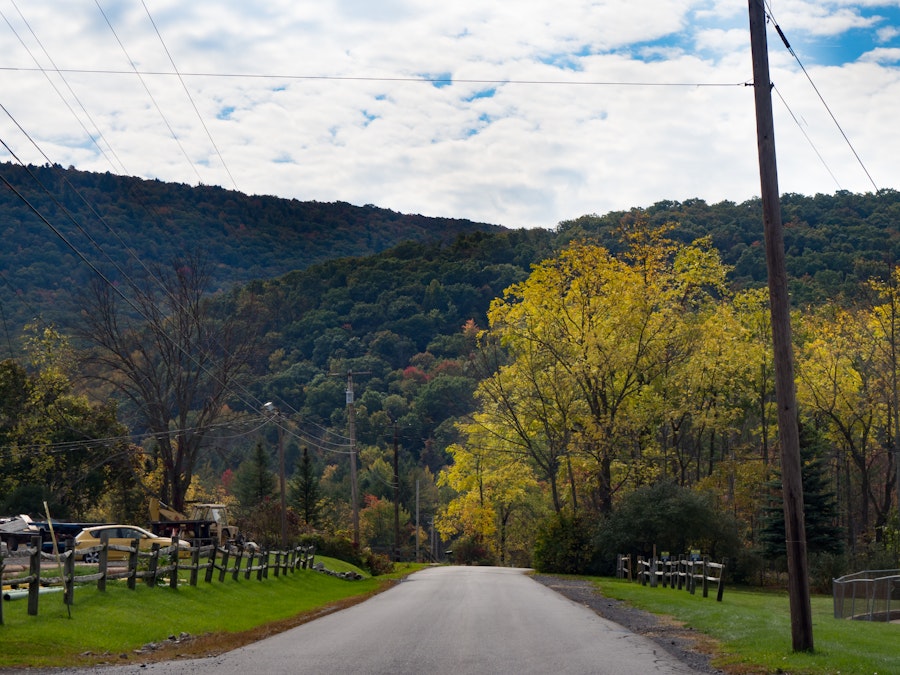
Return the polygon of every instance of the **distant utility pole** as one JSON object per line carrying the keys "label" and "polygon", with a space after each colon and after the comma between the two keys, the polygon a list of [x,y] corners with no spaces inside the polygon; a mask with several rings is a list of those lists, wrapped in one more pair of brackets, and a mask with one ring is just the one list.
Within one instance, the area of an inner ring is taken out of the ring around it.
{"label": "distant utility pole", "polygon": [[757,127],[759,163],[774,352],[775,383],[781,453],[781,467],[788,567],[788,580],[793,650],[798,651],[813,651],[813,640],[804,518],[797,406],[794,379],[789,300],[776,161],[766,30],[766,18],[763,0],[749,0],[749,16]]}
{"label": "distant utility pole", "polygon": [[394,560],[398,562],[400,551],[400,519],[399,515],[400,509],[399,486],[399,436],[397,422],[393,422],[393,487],[394,509]]}
{"label": "distant utility pole", "polygon": [[273,402],[266,402],[263,407],[273,418],[277,427],[279,470],[280,512],[280,529],[282,550],[287,550],[287,518],[286,511],[287,507],[286,500],[286,483],[284,441],[284,421],[280,412]]}
{"label": "distant utility pole", "polygon": [[354,375],[368,375],[370,371],[360,372],[354,372],[348,369],[347,376],[346,403],[348,412],[348,433],[350,441],[350,470],[353,536],[353,543],[355,547],[359,548],[360,538],[359,505],[357,469],[357,460],[355,426],[355,413],[353,379]]}

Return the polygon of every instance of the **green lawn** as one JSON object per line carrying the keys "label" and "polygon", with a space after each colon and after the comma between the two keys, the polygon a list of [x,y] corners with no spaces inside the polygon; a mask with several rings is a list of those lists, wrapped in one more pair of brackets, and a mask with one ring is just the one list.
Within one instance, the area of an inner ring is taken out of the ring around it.
{"label": "green lawn", "polygon": [[623,600],[634,606],[656,613],[670,616],[690,627],[714,638],[719,644],[719,655],[712,664],[738,673],[789,673],[799,675],[841,674],[846,675],[900,674],[900,625],[833,618],[833,605],[831,596],[813,596],[812,601],[814,644],[814,653],[794,653],[791,648],[791,627],[787,593],[764,592],[726,588],[722,603],[716,603],[712,589],[708,598],[668,588],[652,588],[624,581],[603,578],[594,580],[605,596]]}
{"label": "green lawn", "polygon": [[[4,602],[4,625],[0,625],[0,668],[21,667],[79,666],[104,661],[124,662],[119,656],[125,654],[134,659],[134,650],[148,643],[165,641],[169,636],[187,633],[193,636],[240,633],[358,597],[364,597],[378,591],[393,577],[403,576],[424,566],[400,564],[395,574],[349,582],[313,570],[302,570],[259,581],[254,578],[207,583],[201,580],[195,588],[185,584],[173,591],[166,586],[154,588],[141,584],[132,592],[121,582],[110,582],[105,593],[97,592],[96,583],[76,588],[71,619],[59,593],[41,595],[38,616],[27,616],[27,599]],[[317,556],[316,560],[335,572],[354,568],[337,560]]]}

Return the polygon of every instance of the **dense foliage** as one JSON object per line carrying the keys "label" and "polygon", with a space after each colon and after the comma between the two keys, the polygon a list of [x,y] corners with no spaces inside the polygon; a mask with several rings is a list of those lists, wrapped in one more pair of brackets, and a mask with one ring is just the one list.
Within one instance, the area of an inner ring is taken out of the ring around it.
{"label": "dense foliage", "polygon": [[213,186],[192,186],[103,173],[92,173],[48,165],[24,167],[0,162],[0,177],[12,187],[0,187],[0,272],[0,305],[7,330],[15,331],[38,314],[69,329],[73,312],[77,314],[77,299],[70,291],[85,285],[97,272],[120,284],[124,276],[145,278],[145,264],[161,264],[202,250],[211,263],[209,292],[254,279],[266,279],[341,256],[366,256],[406,241],[450,241],[463,232],[499,230],[496,226],[455,219],[407,215],[368,205],[359,207],[344,203],[303,202],[262,195],[247,195]]}
{"label": "dense foliage", "polygon": [[[649,546],[702,546],[706,553],[733,555],[735,531],[747,552],[762,553],[767,487],[778,467],[760,203],[661,202],[646,209],[568,220],[553,230],[509,230],[472,223],[404,216],[371,207],[306,203],[48,167],[31,167],[60,202],[27,187],[39,208],[84,243],[84,228],[104,252],[90,255],[127,298],[152,298],[150,274],[199,249],[212,269],[205,298],[190,305],[204,311],[203,342],[187,342],[184,351],[208,357],[222,348],[225,329],[236,316],[256,334],[243,341],[232,396],[212,405],[238,426],[206,429],[182,483],[185,498],[219,498],[235,504],[246,528],[275,539],[280,516],[274,472],[277,426],[262,414],[262,401],[274,401],[281,412],[293,529],[347,537],[350,523],[348,373],[353,373],[354,430],[359,458],[360,517],[366,546],[411,557],[414,547],[439,555],[441,536],[461,560],[597,570],[608,564],[611,545],[645,553]],[[897,255],[899,192],[784,197],[786,242],[794,298],[798,396],[804,423],[819,430],[820,504],[836,504],[837,512],[822,512],[822,528],[835,527],[851,554],[895,541],[898,341],[900,337],[900,276],[891,273]],[[90,310],[81,319],[69,309],[91,273],[11,192],[0,192],[0,222],[10,244],[0,251],[7,360],[3,370],[4,494],[22,494],[21,509],[37,503],[28,485],[51,483],[59,439],[20,399],[44,371],[19,351],[17,322],[32,312],[81,329],[85,346],[102,316]],[[146,409],[176,411],[173,394],[151,403],[122,387],[124,377],[139,387],[145,380],[138,370],[114,373],[96,360],[69,375],[79,383],[78,414],[87,419],[107,412],[93,438],[117,436],[115,424],[156,439],[121,449],[128,462],[116,464],[106,445],[83,441],[78,452],[101,451],[92,474],[72,451],[70,472],[98,477],[100,488],[67,507],[70,513],[135,518],[124,495],[163,489],[167,460],[158,439],[171,433],[173,452],[188,443],[176,439],[204,410],[199,400],[151,430]],[[163,301],[147,326],[128,312],[115,317],[107,337],[149,335],[180,312]],[[695,523],[693,535],[645,506],[654,503]],[[111,498],[115,467],[130,473],[118,499]],[[0,167],[25,189],[30,179],[24,168]],[[175,278],[190,276],[194,264],[174,266]],[[30,466],[20,463],[23,446],[34,448]],[[180,365],[163,378],[193,377]],[[119,353],[127,364],[135,349]]]}

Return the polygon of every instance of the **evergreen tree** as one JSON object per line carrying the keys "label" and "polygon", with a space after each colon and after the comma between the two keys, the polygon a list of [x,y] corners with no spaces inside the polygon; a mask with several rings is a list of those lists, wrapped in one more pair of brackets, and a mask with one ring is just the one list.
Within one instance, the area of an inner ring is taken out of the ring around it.
{"label": "evergreen tree", "polygon": [[[800,423],[800,442],[805,528],[808,553],[829,553],[840,554],[844,551],[843,531],[837,524],[837,510],[835,494],[829,484],[828,469],[824,457],[827,444],[818,429],[812,426]],[[770,489],[768,500],[763,510],[763,521],[759,536],[764,556],[769,559],[786,557],[785,527],[781,493],[781,478],[779,473],[775,479],[767,484]]]}
{"label": "evergreen tree", "polygon": [[252,457],[242,462],[235,473],[233,483],[233,491],[239,502],[242,509],[249,512],[276,493],[276,478],[274,474],[269,468],[269,457],[261,441],[257,441]]}
{"label": "evergreen tree", "polygon": [[291,502],[298,510],[306,526],[314,527],[319,524],[321,507],[320,498],[319,481],[314,471],[307,447],[303,447],[300,463],[290,483]]}

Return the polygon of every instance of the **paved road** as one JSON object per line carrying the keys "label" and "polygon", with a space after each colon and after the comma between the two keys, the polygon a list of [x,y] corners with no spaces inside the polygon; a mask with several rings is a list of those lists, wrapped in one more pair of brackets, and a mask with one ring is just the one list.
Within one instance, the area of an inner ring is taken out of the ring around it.
{"label": "paved road", "polygon": [[602,618],[529,578],[520,570],[504,568],[442,567],[419,571],[394,588],[363,603],[217,657],[155,664],[96,668],[91,671],[65,671],[112,675],[209,673],[213,675],[254,675],[258,673],[314,673],[318,675],[432,675],[501,674],[682,675],[695,672],[648,640]]}

